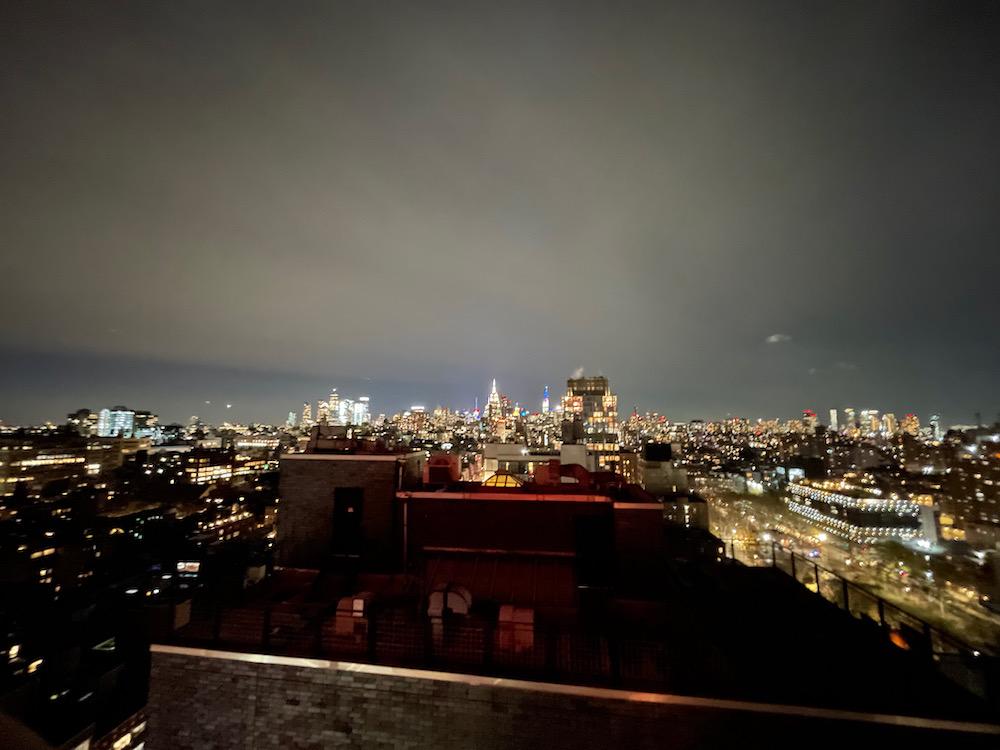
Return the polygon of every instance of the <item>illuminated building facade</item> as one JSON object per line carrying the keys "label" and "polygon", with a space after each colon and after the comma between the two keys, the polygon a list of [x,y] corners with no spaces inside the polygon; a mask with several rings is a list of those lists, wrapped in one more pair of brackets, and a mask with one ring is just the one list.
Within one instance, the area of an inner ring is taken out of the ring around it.
{"label": "illuminated building facade", "polygon": [[885,435],[890,436],[895,435],[898,430],[898,422],[894,413],[885,413],[882,418],[882,431]]}
{"label": "illuminated building facade", "polygon": [[872,435],[877,434],[880,430],[881,423],[879,417],[879,412],[875,409],[866,409],[861,411],[860,416],[860,421],[862,434],[867,435]]}
{"label": "illuminated building facade", "polygon": [[100,464],[91,465],[85,439],[78,437],[64,440],[13,436],[0,439],[0,495],[12,496],[18,484],[23,484],[30,494],[40,489],[48,482],[58,480],[76,480],[100,470]]}
{"label": "illuminated building facade", "polygon": [[619,430],[617,408],[617,395],[612,392],[607,378],[603,376],[568,378],[567,391],[562,403],[564,415],[568,419],[578,418],[582,421],[584,435],[583,439],[589,449],[597,453],[599,469],[617,470],[620,458]]}
{"label": "illuminated building facade", "polygon": [[329,421],[335,424],[343,424],[337,420],[339,420],[340,412],[340,397],[336,388],[332,388],[328,399]]}
{"label": "illuminated building facade", "polygon": [[502,409],[502,404],[501,397],[498,391],[495,377],[492,382],[492,386],[487,400],[486,409],[484,415],[487,421],[491,423],[499,419],[503,416]]}
{"label": "illuminated building facade", "polygon": [[102,409],[99,414],[97,424],[97,434],[101,437],[133,437],[136,412],[123,406],[116,406],[111,409]]}
{"label": "illuminated building facade", "polygon": [[920,432],[920,422],[918,417],[914,414],[910,413],[905,415],[901,422],[900,426],[902,431],[907,434],[914,437],[918,436]]}
{"label": "illuminated building facade", "polygon": [[367,396],[361,396],[353,403],[351,424],[358,425],[364,425],[369,424],[371,420],[370,413],[370,398]]}
{"label": "illuminated building facade", "polygon": [[329,424],[331,415],[328,401],[321,401],[318,403],[317,414],[317,423],[324,425]]}
{"label": "illuminated building facade", "polygon": [[342,398],[338,400],[337,419],[337,425],[350,425],[353,417],[354,402],[352,399]]}
{"label": "illuminated building facade", "polygon": [[822,529],[856,543],[868,544],[888,540],[904,541],[919,538],[922,534],[921,506],[907,499],[874,495],[848,486],[841,482],[827,482],[816,484],[802,482],[790,484],[785,501],[790,511],[806,518]]}

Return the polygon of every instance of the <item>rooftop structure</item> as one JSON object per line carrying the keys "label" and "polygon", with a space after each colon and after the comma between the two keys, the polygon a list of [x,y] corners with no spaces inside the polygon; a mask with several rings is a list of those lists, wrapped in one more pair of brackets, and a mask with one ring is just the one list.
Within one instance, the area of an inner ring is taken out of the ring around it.
{"label": "rooftop structure", "polygon": [[[504,680],[544,702],[547,695],[573,696],[609,716],[632,712],[634,745],[651,748],[661,737],[648,729],[664,719],[652,705],[683,705],[674,718],[702,740],[736,739],[742,716],[755,713],[757,725],[782,734],[823,717],[840,737],[852,734],[847,717],[914,737],[930,716],[960,744],[976,744],[993,731],[987,706],[942,676],[909,633],[894,636],[904,649],[776,570],[747,568],[727,562],[720,542],[695,522],[691,502],[680,508],[676,523],[664,524],[664,508],[655,496],[613,474],[550,459],[525,479],[500,471],[484,483],[459,481],[455,457],[433,456],[424,470],[424,454],[319,436],[310,452],[283,457],[278,559],[284,567],[225,607],[205,597],[195,601],[189,624],[176,631],[172,646],[154,647],[150,736],[184,737],[181,747],[194,747],[217,736],[208,715],[228,715],[231,731],[260,737],[265,726],[247,718],[237,693],[211,687],[224,675],[241,675],[261,710],[273,700],[258,687],[270,684],[288,744],[350,730],[359,742],[396,742],[408,721],[417,743],[472,743],[479,733],[441,741],[437,707],[454,717],[485,701],[512,705],[516,695],[500,688]],[[380,730],[338,698],[353,694],[343,680],[357,674],[370,706],[393,694],[402,724],[385,723]],[[537,747],[546,711],[525,698],[516,725],[533,734],[518,744]],[[823,680],[797,679],[782,667],[804,653],[823,663]],[[708,730],[707,712],[734,711],[721,735]],[[510,739],[494,720],[477,716],[477,731]],[[565,728],[577,746],[590,747],[597,740]],[[649,693],[641,707],[625,708],[635,690]],[[618,730],[604,728],[593,735],[609,742]],[[178,717],[204,714],[205,720],[183,721]]]}

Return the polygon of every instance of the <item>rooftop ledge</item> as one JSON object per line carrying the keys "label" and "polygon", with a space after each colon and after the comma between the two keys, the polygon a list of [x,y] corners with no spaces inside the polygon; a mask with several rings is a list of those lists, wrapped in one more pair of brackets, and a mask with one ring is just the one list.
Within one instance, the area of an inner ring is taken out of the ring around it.
{"label": "rooftop ledge", "polygon": [[247,653],[153,644],[150,650],[155,653],[260,664],[341,671],[365,674],[454,683],[467,685],[555,694],[584,698],[709,709],[837,721],[858,722],[914,729],[933,730],[979,735],[1000,735],[1000,725],[820,708],[654,693],[531,681],[476,675],[297,657]]}

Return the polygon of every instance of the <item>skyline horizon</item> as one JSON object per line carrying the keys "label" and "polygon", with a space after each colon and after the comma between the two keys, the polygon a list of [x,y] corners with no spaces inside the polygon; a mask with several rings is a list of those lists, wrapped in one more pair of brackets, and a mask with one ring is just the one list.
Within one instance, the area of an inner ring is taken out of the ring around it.
{"label": "skyline horizon", "polygon": [[[577,373],[545,380],[522,374],[498,372],[434,382],[413,380],[314,375],[284,371],[257,371],[247,368],[212,368],[178,367],[175,363],[151,362],[147,379],[138,367],[80,370],[64,367],[37,367],[38,385],[48,383],[41,395],[0,405],[0,424],[19,425],[62,424],[67,414],[84,407],[94,411],[119,405],[158,413],[164,423],[186,423],[193,415],[215,425],[227,419],[233,423],[282,424],[291,410],[300,418],[303,403],[309,401],[314,407],[336,387],[341,396],[353,399],[366,395],[371,398],[373,415],[400,413],[417,404],[431,410],[440,405],[456,411],[473,411],[477,395],[483,409],[494,376],[500,392],[532,413],[540,410],[544,385],[549,385],[551,405],[558,405],[567,380]],[[644,391],[633,398],[615,375],[583,368],[584,376],[605,375],[619,399],[619,419],[625,419],[636,407],[640,413],[655,412],[679,423],[699,419],[708,422],[739,418],[757,421],[798,419],[806,408],[816,411],[820,423],[828,424],[830,408],[878,409],[879,413],[916,414],[924,422],[933,414],[940,414],[942,426],[973,425],[978,411],[985,426],[1000,417],[987,407],[958,411],[908,405],[897,399],[872,397],[857,399],[791,396],[772,408],[744,408],[715,399],[717,408],[669,398],[669,384],[659,393]],[[4,366],[4,355],[0,355],[0,385],[3,395],[13,392],[8,383],[12,370]],[[95,384],[91,390],[80,386],[88,380]],[[183,391],[176,389],[179,382],[189,383]],[[478,389],[470,387],[471,381],[484,384]],[[122,371],[131,373],[131,377],[121,378]],[[537,396],[522,397],[537,390]],[[791,404],[792,397],[802,406]]]}

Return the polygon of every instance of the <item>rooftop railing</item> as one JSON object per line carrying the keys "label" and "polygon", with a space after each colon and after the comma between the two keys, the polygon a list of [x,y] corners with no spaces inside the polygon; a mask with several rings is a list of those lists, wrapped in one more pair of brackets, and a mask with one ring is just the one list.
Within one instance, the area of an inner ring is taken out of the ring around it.
{"label": "rooftop railing", "polygon": [[924,655],[935,663],[941,673],[963,688],[995,705],[1000,701],[1000,681],[998,677],[998,659],[987,648],[974,646],[833,571],[820,565],[816,560],[797,553],[773,541],[768,545],[739,543],[723,539],[728,559],[745,565],[776,568],[789,575],[803,586],[857,619],[880,628],[889,642],[902,650]]}

